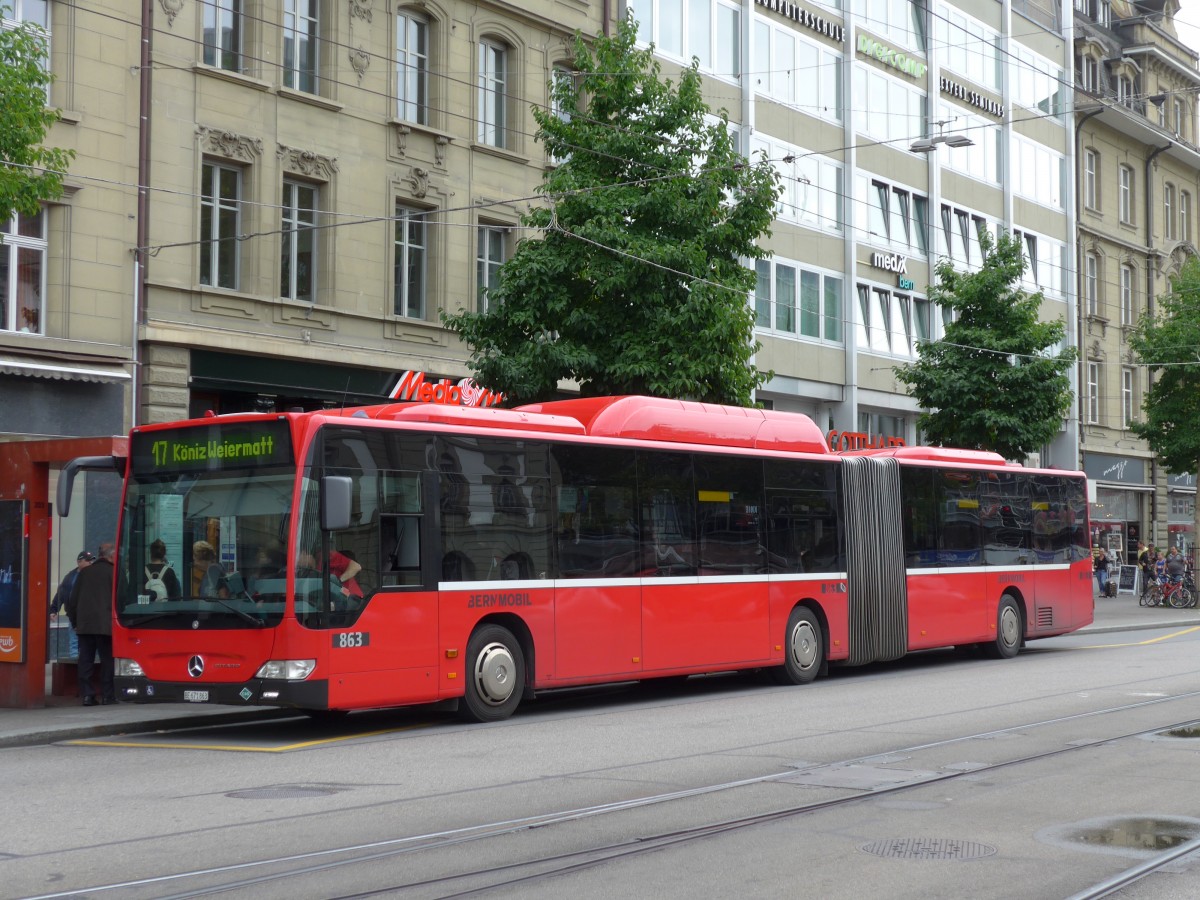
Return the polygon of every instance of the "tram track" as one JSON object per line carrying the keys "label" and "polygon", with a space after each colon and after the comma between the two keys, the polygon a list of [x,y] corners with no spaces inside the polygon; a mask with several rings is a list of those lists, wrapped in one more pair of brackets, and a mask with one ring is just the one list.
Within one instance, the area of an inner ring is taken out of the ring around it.
{"label": "tram track", "polygon": [[[26,898],[36,900],[109,894],[175,900],[261,888],[350,866],[362,866],[425,852],[618,814],[783,780],[796,775],[795,767],[754,777],[648,795],[627,800],[379,841],[164,874],[153,878],[110,883]],[[383,895],[457,897],[515,890],[536,882],[763,825],[832,810],[941,783],[1063,757],[1194,723],[1194,716],[1179,722],[1156,725],[998,761],[966,771],[951,771],[899,784],[702,823],[693,827],[660,832],[498,866],[490,866],[436,877],[395,883],[371,891],[324,895],[342,900]],[[1193,691],[1044,719],[822,763],[816,769],[860,766],[959,744],[1123,714],[1200,698],[1200,691]],[[1078,895],[1082,898],[1107,896],[1098,893]]]}

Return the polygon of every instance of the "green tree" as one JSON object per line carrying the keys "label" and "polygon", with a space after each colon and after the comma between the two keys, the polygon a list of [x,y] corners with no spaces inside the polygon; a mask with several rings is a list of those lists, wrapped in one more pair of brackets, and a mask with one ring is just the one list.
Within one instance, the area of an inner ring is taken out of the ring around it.
{"label": "green tree", "polygon": [[943,258],[936,267],[937,285],[930,290],[930,301],[955,314],[942,339],[920,344],[916,363],[893,370],[924,409],[917,423],[931,444],[995,451],[1010,460],[1021,460],[1055,438],[1072,404],[1069,371],[1077,355],[1072,347],[1053,355],[1052,351],[1066,334],[1063,321],[1040,322],[1041,292],[1030,294],[1016,287],[1025,269],[1021,240],[1003,233],[994,241],[983,233],[979,242],[985,258],[981,269],[971,273],[957,272],[950,261]]}
{"label": "green tree", "polygon": [[[15,211],[25,215],[35,215],[43,201],[57,199],[63,192],[63,176],[75,152],[42,145],[50,128],[60,118],[61,112],[47,107],[47,89],[53,78],[46,68],[48,50],[45,32],[34,23],[23,22],[12,28],[0,28],[0,221],[7,220]],[[0,6],[0,13],[6,18],[12,13],[9,9]]]}
{"label": "green tree", "polygon": [[777,174],[765,158],[754,165],[736,151],[725,117],[707,119],[696,64],[682,73],[677,88],[662,79],[650,51],[636,48],[636,24],[626,19],[612,37],[599,37],[591,48],[576,34],[572,74],[553,81],[554,110],[534,108],[539,138],[558,164],[547,171],[538,190],[547,202],[522,218],[539,236],[521,241],[486,297],[486,310],[443,313],[443,322],[471,348],[471,365],[479,383],[520,402],[554,397],[561,379],[573,379],[584,396],[635,393],[751,406],[753,390],[770,376],[754,367],[754,314],[747,299],[756,277],[743,261],[766,256],[755,240],[768,233],[779,188]]}
{"label": "green tree", "polygon": [[[1141,403],[1143,420],[1130,423],[1131,431],[1146,441],[1169,472],[1183,474],[1200,473],[1200,260],[1192,256],[1171,281],[1171,291],[1158,298],[1156,312],[1148,311],[1142,316],[1130,338],[1130,345],[1137,359],[1149,369],[1152,383]],[[1200,536],[1200,504],[1196,504],[1196,534]]]}

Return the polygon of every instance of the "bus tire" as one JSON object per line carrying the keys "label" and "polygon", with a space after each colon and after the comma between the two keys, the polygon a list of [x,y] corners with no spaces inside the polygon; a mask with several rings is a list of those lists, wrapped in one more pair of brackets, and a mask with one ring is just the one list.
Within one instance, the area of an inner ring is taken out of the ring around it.
{"label": "bus tire", "polygon": [[522,699],[525,679],[525,663],[519,643],[508,629],[492,624],[486,624],[476,630],[468,641],[466,661],[467,666],[464,700],[459,709],[463,717],[476,722],[491,722],[503,720],[513,713]]}
{"label": "bus tire", "polygon": [[809,608],[797,607],[790,613],[784,643],[785,656],[784,665],[770,668],[771,677],[778,683],[785,685],[797,685],[808,684],[816,678],[824,663],[824,638],[820,624],[815,614]]}
{"label": "bus tire", "polygon": [[996,637],[994,641],[982,645],[985,654],[994,659],[1007,659],[1015,657],[1020,650],[1023,642],[1023,621],[1017,601],[1008,593],[1001,598],[997,613]]}

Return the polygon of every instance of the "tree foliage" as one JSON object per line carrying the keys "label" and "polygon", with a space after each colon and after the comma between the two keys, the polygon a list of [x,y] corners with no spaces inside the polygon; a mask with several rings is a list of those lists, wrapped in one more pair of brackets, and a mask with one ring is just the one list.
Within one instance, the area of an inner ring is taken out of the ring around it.
{"label": "tree foliage", "polygon": [[1193,257],[1186,262],[1177,276],[1171,280],[1171,291],[1158,298],[1157,311],[1143,314],[1130,338],[1130,345],[1138,360],[1149,368],[1152,383],[1141,404],[1143,421],[1132,421],[1130,429],[1146,441],[1169,472],[1181,474],[1197,473],[1200,468],[1200,261]]}
{"label": "tree foliage", "polygon": [[42,145],[50,128],[60,118],[61,112],[47,107],[47,89],[53,78],[45,66],[48,50],[45,32],[34,23],[23,22],[15,27],[0,29],[0,220],[7,220],[15,211],[30,216],[37,214],[41,202],[61,197],[63,176],[75,152]]}
{"label": "tree foliage", "polygon": [[756,277],[743,261],[767,255],[754,241],[768,231],[779,189],[777,174],[766,159],[752,164],[736,151],[725,117],[707,119],[696,64],[683,72],[677,87],[663,79],[650,51],[636,48],[636,24],[626,19],[612,37],[599,37],[591,48],[576,34],[572,74],[553,81],[554,110],[534,108],[539,138],[558,164],[548,170],[539,189],[546,202],[522,218],[539,235],[521,241],[486,297],[486,310],[443,314],[443,322],[471,347],[471,365],[480,384],[523,402],[554,397],[561,379],[576,380],[582,395],[635,393],[750,406],[753,391],[770,376],[754,367],[754,316],[747,299]]}
{"label": "tree foliage", "polygon": [[936,266],[937,285],[929,291],[932,303],[955,314],[942,339],[921,344],[917,363],[895,368],[896,375],[925,410],[917,424],[931,444],[995,451],[1010,460],[1020,460],[1054,439],[1072,404],[1069,371],[1076,358],[1074,347],[1051,353],[1066,334],[1063,321],[1040,322],[1041,292],[1030,294],[1016,287],[1025,269],[1021,240],[1003,233],[994,241],[984,233],[979,240],[985,258],[981,270],[970,273],[957,272],[946,258]]}

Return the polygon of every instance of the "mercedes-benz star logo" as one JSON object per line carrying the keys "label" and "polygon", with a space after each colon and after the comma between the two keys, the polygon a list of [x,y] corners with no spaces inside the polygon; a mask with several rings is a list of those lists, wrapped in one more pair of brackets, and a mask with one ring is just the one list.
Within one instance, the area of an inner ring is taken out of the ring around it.
{"label": "mercedes-benz star logo", "polygon": [[190,658],[188,662],[188,672],[191,677],[198,678],[203,674],[205,665],[203,658],[199,655],[195,655]]}

